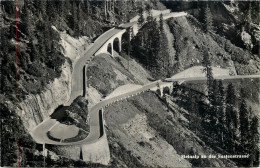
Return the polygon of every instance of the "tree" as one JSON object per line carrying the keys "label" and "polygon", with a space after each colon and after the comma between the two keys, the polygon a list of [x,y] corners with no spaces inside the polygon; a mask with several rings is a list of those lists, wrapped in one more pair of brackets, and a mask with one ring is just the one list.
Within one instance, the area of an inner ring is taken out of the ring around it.
{"label": "tree", "polygon": [[172,73],[169,72],[169,48],[167,40],[164,39],[168,39],[167,38],[164,31],[163,24],[163,17],[162,12],[160,16],[159,27],[160,38],[159,43],[159,52],[158,56],[162,58],[159,59],[161,59],[163,63],[162,67],[159,68],[163,71],[162,76],[164,76],[164,78],[167,74],[169,77]]}
{"label": "tree", "polygon": [[128,71],[129,69],[129,64],[130,56],[132,53],[132,48],[133,48],[131,44],[131,40],[134,36],[133,29],[132,27],[128,29],[127,30],[129,35],[128,38],[128,51],[127,49],[128,54],[127,52],[128,58]]}
{"label": "tree", "polygon": [[219,94],[218,86],[217,84],[217,80],[214,80],[212,86],[211,85],[212,89],[212,94],[208,95],[210,96],[210,99],[211,103],[210,101],[209,113],[210,129],[211,136],[212,136],[214,140],[216,139],[215,136],[216,136],[218,132],[217,128],[216,124],[217,126],[217,121],[219,117],[218,114],[219,104],[217,100],[217,98]]}
{"label": "tree", "polygon": [[[28,46],[31,50],[30,56],[31,55],[30,61],[31,60],[33,62],[39,60],[40,56],[37,48],[34,44],[30,43],[29,45],[28,43]],[[44,52],[40,53],[42,54],[46,53]]]}
{"label": "tree", "polygon": [[221,79],[218,83],[218,91],[219,93],[218,98],[217,96],[219,106],[218,111],[218,121],[219,125],[218,126],[218,130],[220,141],[220,142],[223,148],[224,139],[224,135],[225,131],[223,130],[227,129],[225,127],[225,121],[224,104],[224,87],[222,82]]}
{"label": "tree", "polygon": [[70,14],[71,4],[70,5],[70,0],[65,0],[64,5],[65,6],[64,10],[65,8],[64,13],[66,14]]}
{"label": "tree", "polygon": [[142,27],[145,21],[145,19],[143,15],[143,9],[144,8],[140,7],[138,12],[139,18],[138,19],[138,23],[139,29]]}
{"label": "tree", "polygon": [[259,131],[258,133],[259,123],[258,119],[255,115],[255,117],[253,117],[250,123],[249,136],[249,144],[250,142],[249,148],[250,154],[249,158],[250,164],[251,167],[255,166],[259,166],[259,150],[258,146],[259,140]]}
{"label": "tree", "polygon": [[23,13],[22,20],[25,27],[25,32],[29,39],[31,40],[34,36],[34,27],[32,14],[27,3],[26,2],[23,9]]}
{"label": "tree", "polygon": [[204,23],[206,32],[209,32],[213,30],[213,21],[212,14],[208,5],[207,3],[205,10],[204,11]]}
{"label": "tree", "polygon": [[83,16],[84,14],[82,10],[82,4],[83,3],[79,2],[78,9],[78,14],[77,12],[78,16],[77,14],[78,20],[78,29],[79,33],[82,33],[83,29],[84,21]]}
{"label": "tree", "polygon": [[148,4],[146,7],[147,19],[146,17],[147,22],[153,22],[154,20],[153,16],[152,15],[152,10],[151,12],[152,9],[150,5]]}
{"label": "tree", "polygon": [[[43,0],[39,1],[35,1],[39,3],[39,8],[42,15],[44,18],[46,15],[46,8],[47,4],[46,6],[46,0]],[[26,3],[25,2],[25,4],[26,4]]]}
{"label": "tree", "polygon": [[248,115],[248,111],[245,99],[244,100],[243,92],[244,92],[242,88],[241,91],[241,99],[239,112],[240,128],[241,141],[241,145],[243,152],[248,152],[246,151],[248,140],[248,132],[249,126]]}
{"label": "tree", "polygon": [[235,145],[234,142],[235,137],[235,133],[237,126],[237,114],[234,108],[235,108],[236,102],[236,98],[234,86],[230,83],[227,88],[226,95],[226,123],[227,129],[226,136],[226,140],[225,144],[226,148],[229,152],[233,152],[234,150]]}
{"label": "tree", "polygon": [[[144,24],[145,20],[143,14],[143,8],[141,7],[138,12],[139,12],[138,15],[139,13],[138,24],[137,22],[138,25],[139,31]],[[140,34],[141,43],[142,48],[144,45],[144,36],[143,31],[140,31],[139,36]]]}
{"label": "tree", "polygon": [[174,97],[178,96],[178,90],[180,86],[178,83],[179,82],[173,82],[173,89],[171,94],[173,98]]}
{"label": "tree", "polygon": [[217,80],[214,79],[212,83],[212,87],[211,85],[212,89],[212,94],[210,96],[211,104],[216,107],[220,105],[219,104],[218,100],[219,94],[220,94],[218,89],[219,89]]}
{"label": "tree", "polygon": [[196,100],[196,96],[193,94],[192,90],[189,90],[189,96],[187,102],[187,107],[186,105],[188,112],[189,110],[189,118],[190,128],[195,131],[195,134],[197,134],[198,130],[200,127],[200,123],[201,121],[199,116],[198,118],[198,104]]}
{"label": "tree", "polygon": [[211,64],[209,57],[209,52],[205,49],[207,48],[204,48],[203,59],[202,63],[204,67],[204,70],[202,70],[206,73],[207,81],[207,85],[208,95],[207,93],[210,102],[212,102],[211,97],[212,99],[213,90],[212,85],[213,87],[213,75],[212,71]]}
{"label": "tree", "polygon": [[57,16],[57,12],[55,8],[55,3],[53,1],[49,0],[47,0],[47,6],[46,10],[47,16],[48,16],[50,21],[53,22],[56,20]]}
{"label": "tree", "polygon": [[245,13],[244,21],[246,29],[250,31],[252,23],[252,9],[251,2],[249,2],[249,4],[247,5],[249,5],[248,9]]}

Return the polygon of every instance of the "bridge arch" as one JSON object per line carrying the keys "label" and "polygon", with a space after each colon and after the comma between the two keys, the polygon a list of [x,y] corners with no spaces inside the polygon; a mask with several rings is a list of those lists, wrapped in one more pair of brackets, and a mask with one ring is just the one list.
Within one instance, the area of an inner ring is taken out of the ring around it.
{"label": "bridge arch", "polygon": [[127,54],[129,49],[130,37],[130,35],[128,31],[126,31],[126,32],[122,34],[121,43],[122,43],[121,47],[122,45],[122,52],[126,53]]}
{"label": "bridge arch", "polygon": [[113,54],[113,47],[110,42],[107,46],[107,52],[111,54],[112,56]]}
{"label": "bridge arch", "polygon": [[121,37],[120,40],[117,36],[113,41],[113,48],[116,52],[120,53],[121,51]]}
{"label": "bridge arch", "polygon": [[170,95],[170,88],[167,86],[166,85],[163,89],[163,95],[167,94]]}

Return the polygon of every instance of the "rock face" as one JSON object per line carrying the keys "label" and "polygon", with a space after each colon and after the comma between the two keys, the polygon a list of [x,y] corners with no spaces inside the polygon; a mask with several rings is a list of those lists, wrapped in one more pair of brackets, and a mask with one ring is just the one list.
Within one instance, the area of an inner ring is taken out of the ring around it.
{"label": "rock face", "polygon": [[[191,167],[191,164],[186,160],[180,157],[180,156],[177,152],[172,145],[169,144],[166,140],[162,138],[154,128],[150,125],[149,120],[147,114],[143,113],[145,111],[142,107],[148,106],[152,106],[151,108],[155,107],[149,103],[142,100],[140,101],[143,106],[139,106],[131,101],[137,97],[133,97],[114,104],[105,109],[105,117],[107,125],[108,131],[107,131],[109,140],[110,148],[110,153],[112,160],[117,159],[119,167],[124,167],[124,163],[128,160],[134,160],[134,158],[138,158],[138,162],[142,165],[139,166],[135,165],[128,166],[131,167],[170,167],[174,166],[179,167]],[[127,159],[123,159],[118,155],[117,151],[121,151],[118,153],[128,153]],[[152,102],[156,104],[157,100],[151,98]],[[157,106],[159,110],[160,107]]]}
{"label": "rock face", "polygon": [[[25,127],[29,132],[37,125],[45,119],[49,117],[59,105],[65,104],[69,100],[71,91],[72,66],[67,60],[62,67],[62,71],[61,76],[57,78],[46,86],[40,94],[31,94],[26,97],[26,99],[19,103],[20,112],[20,116],[23,121]],[[61,39],[60,43],[63,49],[62,51],[65,57],[69,58],[73,64],[80,58],[85,51],[91,47],[86,36],[81,37],[77,39],[72,37],[66,33],[58,31]],[[57,31],[57,29],[53,26],[51,27]]]}
{"label": "rock face", "polygon": [[62,72],[60,77],[56,79],[46,86],[40,94],[36,94],[36,95],[31,94],[26,97],[26,99],[21,102],[19,102],[20,113],[19,113],[25,127],[29,132],[37,125],[45,119],[49,117],[49,116],[59,105],[63,104],[69,100],[71,87],[71,78],[72,70],[71,65],[67,62],[66,61],[62,68]]}

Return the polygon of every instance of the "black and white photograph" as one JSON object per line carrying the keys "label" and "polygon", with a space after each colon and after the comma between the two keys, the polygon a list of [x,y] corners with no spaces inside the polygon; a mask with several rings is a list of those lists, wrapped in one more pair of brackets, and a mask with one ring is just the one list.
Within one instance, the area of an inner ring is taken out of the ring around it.
{"label": "black and white photograph", "polygon": [[111,168],[142,168],[235,167],[259,167],[260,127],[260,62],[259,47],[260,37],[259,12],[260,4],[259,0],[215,0],[68,0],[0,0],[0,49],[0,88],[1,154],[0,167],[68,167]]}

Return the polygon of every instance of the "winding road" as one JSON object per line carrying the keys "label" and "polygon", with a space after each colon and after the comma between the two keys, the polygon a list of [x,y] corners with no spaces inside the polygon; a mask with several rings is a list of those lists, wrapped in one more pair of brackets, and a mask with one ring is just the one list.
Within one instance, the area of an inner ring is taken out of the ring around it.
{"label": "winding road", "polygon": [[67,104],[71,104],[75,98],[79,96],[79,95],[83,95],[85,94],[84,87],[85,89],[84,82],[85,77],[83,72],[84,70],[84,68],[83,68],[87,63],[89,61],[93,58],[95,53],[103,46],[103,44],[113,36],[123,30],[119,29],[111,28],[113,29],[111,29],[103,34],[97,39],[96,40],[90,49],[75,63],[72,75],[72,84],[71,89],[72,87],[70,99],[67,103]]}
{"label": "winding road", "polygon": [[[143,86],[142,87],[131,91],[114,97],[109,99],[106,99],[100,102],[91,108],[89,113],[90,117],[90,134],[84,139],[80,141],[67,143],[54,141],[49,139],[47,136],[47,133],[52,126],[56,123],[56,120],[52,119],[47,120],[49,121],[44,122],[37,126],[37,128],[31,133],[34,139],[37,143],[44,144],[69,145],[89,144],[92,143],[96,142],[102,138],[103,136],[103,131],[100,129],[104,130],[103,119],[102,114],[100,114],[102,109],[106,107],[115,102],[137,95],[146,91],[152,90],[156,90],[158,87],[158,83],[160,87],[162,87],[166,85],[172,84],[172,82],[181,82],[206,81],[206,77],[194,77],[192,78],[168,78],[163,81],[159,80],[148,84]],[[256,78],[260,79],[260,75],[237,75],[239,76],[234,76],[216,77],[215,79],[221,80],[242,79],[250,78],[251,79]]]}
{"label": "winding road", "polygon": [[[89,110],[90,120],[90,133],[85,139],[73,142],[60,142],[52,140],[47,135],[50,130],[54,127],[57,122],[55,119],[48,118],[41,123],[30,132],[31,135],[36,142],[40,144],[66,145],[74,145],[89,144],[94,143],[104,138],[103,109],[106,107],[115,102],[134,96],[143,92],[151,90],[156,90],[158,87],[158,83],[161,87],[180,81],[184,82],[197,81],[202,81],[207,79],[204,77],[195,77],[191,78],[168,78],[163,81],[159,80],[142,86],[142,87],[128,92],[102,101],[98,103]],[[85,74],[84,72],[86,63],[92,59],[97,51],[105,44],[105,42],[118,33],[122,31],[122,27],[126,28],[137,23],[129,23],[121,25],[121,29],[113,28],[103,34],[95,41],[93,45],[75,64],[72,75],[72,84],[71,95],[70,99],[67,104],[70,104],[77,96],[85,94],[85,85],[84,87]],[[260,75],[247,75],[245,76],[233,76],[217,77],[217,79],[225,80],[228,79],[256,78],[260,78]]]}

